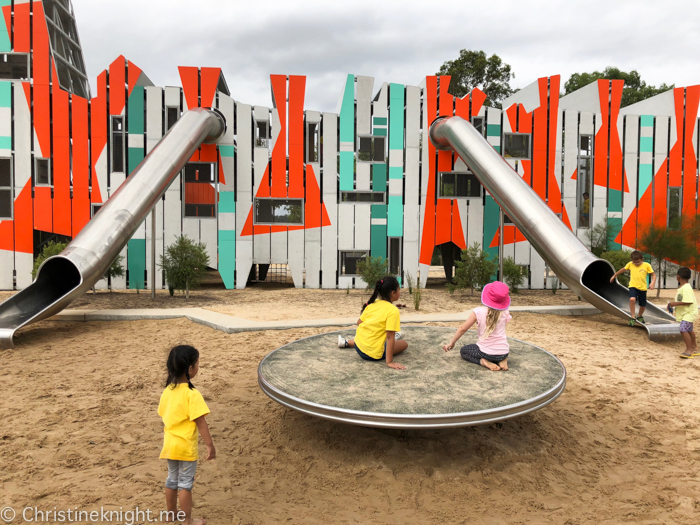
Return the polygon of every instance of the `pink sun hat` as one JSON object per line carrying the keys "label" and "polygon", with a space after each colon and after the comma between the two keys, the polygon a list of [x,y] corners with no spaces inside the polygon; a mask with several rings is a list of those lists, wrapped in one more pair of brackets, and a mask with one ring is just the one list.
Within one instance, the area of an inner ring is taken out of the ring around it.
{"label": "pink sun hat", "polygon": [[495,310],[508,310],[511,300],[509,293],[509,287],[501,281],[495,281],[484,286],[481,297],[481,300],[484,305]]}

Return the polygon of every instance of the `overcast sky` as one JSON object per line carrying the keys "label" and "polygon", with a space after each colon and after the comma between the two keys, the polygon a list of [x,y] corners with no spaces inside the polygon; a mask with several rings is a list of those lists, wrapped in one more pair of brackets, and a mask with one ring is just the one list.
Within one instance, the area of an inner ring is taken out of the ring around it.
{"label": "overcast sky", "polygon": [[72,0],[94,97],[95,77],[121,53],[141,68],[157,86],[180,85],[177,66],[221,66],[233,97],[241,102],[271,106],[269,74],[298,74],[307,76],[306,109],[335,111],[347,73],[374,76],[376,91],[383,81],[417,85],[425,75],[435,74],[443,62],[458,57],[460,49],[484,50],[488,54],[498,54],[516,73],[510,86],[520,89],[542,76],[560,74],[564,83],[572,73],[602,69],[611,64],[625,70],[636,69],[648,84],[674,83],[679,87],[700,83],[700,11],[698,1],[618,0],[562,0],[558,2],[499,0],[426,2],[385,0],[324,1],[264,0],[251,1],[225,0]]}

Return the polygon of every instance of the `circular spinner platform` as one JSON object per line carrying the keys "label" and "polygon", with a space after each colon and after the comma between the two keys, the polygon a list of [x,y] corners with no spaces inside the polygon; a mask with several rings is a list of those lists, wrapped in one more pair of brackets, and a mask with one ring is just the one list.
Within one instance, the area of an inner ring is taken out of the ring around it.
{"label": "circular spinner platform", "polygon": [[258,368],[259,386],[269,397],[287,407],[315,416],[335,421],[371,427],[423,429],[457,427],[491,423],[523,415],[542,408],[551,403],[565,390],[566,371],[561,361],[549,352],[525,342],[510,338],[509,371],[494,372],[463,360],[458,352],[461,346],[476,342],[477,334],[473,331],[467,332],[452,351],[445,353],[441,346],[449,342],[456,329],[440,327],[403,327],[402,332],[410,347],[394,359],[408,367],[402,371],[392,370],[383,362],[363,361],[352,348],[342,349],[337,347],[338,334],[353,338],[354,331],[346,330],[313,336],[292,342],[273,351],[262,360]]}

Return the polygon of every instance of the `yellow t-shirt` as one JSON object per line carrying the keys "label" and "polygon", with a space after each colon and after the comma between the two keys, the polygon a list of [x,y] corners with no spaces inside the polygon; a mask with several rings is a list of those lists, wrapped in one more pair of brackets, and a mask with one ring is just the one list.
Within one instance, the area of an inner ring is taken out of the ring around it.
{"label": "yellow t-shirt", "polygon": [[675,309],[676,318],[678,322],[685,321],[693,323],[697,320],[698,314],[698,306],[694,292],[690,284],[686,283],[677,290],[675,301],[687,303],[692,303],[684,306],[677,306]]}
{"label": "yellow t-shirt", "polygon": [[195,420],[200,417],[209,414],[210,412],[200,392],[195,389],[190,389],[187,383],[181,383],[174,386],[168,385],[161,396],[157,414],[162,417],[164,425],[164,444],[160,455],[160,459],[167,459],[185,461],[198,461],[198,432]]}
{"label": "yellow t-shirt", "polygon": [[637,267],[633,262],[629,262],[625,267],[625,269],[630,271],[630,278],[629,287],[643,291],[647,291],[647,275],[655,272],[649,263],[644,262]]}
{"label": "yellow t-shirt", "polygon": [[585,199],[583,202],[583,209],[582,213],[587,214],[589,214],[590,205],[590,201],[589,199]]}
{"label": "yellow t-shirt", "polygon": [[393,331],[395,332],[400,330],[400,314],[398,309],[391,303],[380,299],[367,306],[360,317],[361,323],[356,331],[355,344],[365,354],[375,359],[380,359],[384,353],[384,346],[387,336],[386,331]]}

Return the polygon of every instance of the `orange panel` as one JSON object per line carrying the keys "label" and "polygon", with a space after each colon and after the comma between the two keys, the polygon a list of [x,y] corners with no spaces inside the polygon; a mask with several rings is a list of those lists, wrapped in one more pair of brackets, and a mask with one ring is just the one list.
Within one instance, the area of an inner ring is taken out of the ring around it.
{"label": "orange panel", "polygon": [[472,116],[477,116],[487,97],[487,95],[478,88],[473,88],[471,95],[471,110]]}
{"label": "orange panel", "polygon": [[40,230],[47,232],[53,232],[53,226],[51,188],[43,186],[45,187],[35,187],[34,192],[34,228]]}
{"label": "orange panel", "polygon": [[438,199],[436,210],[435,227],[435,237],[434,246],[449,242],[452,240],[452,234],[451,230],[452,222],[451,212],[452,210],[451,201],[447,199]]}
{"label": "orange panel", "polygon": [[669,154],[669,180],[670,186],[676,187],[682,185],[682,167],[683,153],[682,148],[683,136],[684,104],[685,92],[684,88],[676,88],[674,91],[675,119],[676,129],[676,143],[670,144],[671,150]]}
{"label": "orange panel", "polygon": [[13,251],[15,250],[14,245],[14,221],[10,220],[0,221],[0,250]]}
{"label": "orange panel", "polygon": [[73,168],[73,190],[72,213],[72,237],[78,234],[90,219],[89,174],[88,107],[88,103],[86,99],[73,95],[72,100]]}
{"label": "orange panel", "polygon": [[463,230],[461,219],[460,212],[457,201],[452,201],[452,219],[451,238],[452,242],[462,249],[466,249],[466,236]]}
{"label": "orange panel", "polygon": [[[51,67],[48,31],[41,2],[34,2],[33,25],[33,51],[32,55],[33,65],[33,82],[34,86],[41,85],[49,86]],[[34,118],[36,119],[36,113]]]}
{"label": "orange panel", "polygon": [[609,80],[597,80],[598,87],[601,115],[602,124],[595,138],[594,165],[594,184],[603,187],[607,187],[608,128],[609,116],[608,105],[609,93],[610,89],[609,84]]}
{"label": "orange panel", "polygon": [[[3,16],[8,34],[8,35],[12,35],[12,5],[7,5],[2,7]],[[17,38],[17,34],[15,34],[15,38]]]}
{"label": "orange panel", "polygon": [[15,251],[23,253],[33,253],[33,218],[32,209],[33,203],[31,195],[31,180],[29,179],[15,201],[14,215],[15,235]]}
{"label": "orange panel", "polygon": [[186,67],[180,66],[178,68],[188,109],[191,109],[199,106],[199,72],[197,67]]}
{"label": "orange panel", "polygon": [[470,99],[469,95],[465,95],[464,97],[460,98],[455,98],[455,116],[458,116],[468,121],[470,120],[470,110],[469,112]]}
{"label": "orange panel", "polygon": [[286,181],[287,173],[287,169],[286,165],[287,161],[286,142],[287,124],[286,105],[287,95],[287,79],[285,75],[270,75],[275,108],[279,116],[280,130],[271,155],[272,166],[271,183],[271,196],[278,198],[287,197],[287,186]]}
{"label": "orange panel", "polygon": [[629,188],[627,182],[623,164],[622,144],[617,125],[621,102],[624,84],[624,80],[611,80],[610,123],[610,133],[609,138],[610,142],[609,153],[610,158],[609,175],[609,180],[608,184],[610,189],[625,192],[629,192]]}
{"label": "orange panel", "polygon": [[91,120],[90,140],[91,148],[91,203],[103,203],[103,196],[107,196],[107,188],[100,188],[99,182],[96,171],[96,166],[101,155],[106,155],[107,133],[107,72],[103,71],[97,78],[97,97],[92,99],[90,112]]}
{"label": "orange panel", "polygon": [[110,115],[121,115],[125,108],[126,98],[126,61],[124,57],[120,55],[109,67],[109,106]]}
{"label": "orange panel", "polygon": [[33,94],[33,108],[34,128],[39,144],[39,148],[35,148],[35,155],[49,158],[51,154],[51,103],[50,88],[48,84],[44,85],[34,85]]}
{"label": "orange panel", "polygon": [[185,204],[216,204],[216,193],[215,188],[211,184],[197,183],[191,183],[185,182]]}
{"label": "orange panel", "polygon": [[130,96],[140,77],[143,71],[130,61],[127,61],[128,68],[128,95]]}
{"label": "orange panel", "polygon": [[[451,76],[440,76],[440,93],[439,102],[440,106],[439,111],[439,116],[453,116],[453,103],[454,97],[450,94],[448,92],[449,85],[451,80]],[[432,124],[432,119],[429,119],[428,125]]]}
{"label": "orange panel", "polygon": [[199,158],[200,156],[200,161],[205,162],[217,162],[217,150],[215,144],[202,144],[200,151]]}
{"label": "orange panel", "polygon": [[213,107],[215,97],[219,80],[221,75],[221,68],[202,67],[201,70],[201,107],[208,108]]}
{"label": "orange panel", "polygon": [[57,88],[57,82],[54,86],[53,101],[53,155],[54,189],[53,215],[54,233],[68,236],[72,235],[71,220],[71,202],[70,187],[71,183],[70,148],[70,140],[69,133],[70,127],[69,96],[67,92]]}
{"label": "orange panel", "polygon": [[222,185],[226,185],[225,173],[221,157],[218,153],[218,150],[217,152],[218,174],[219,181]]}
{"label": "orange panel", "polygon": [[695,200],[696,184],[695,169],[697,165],[697,160],[695,146],[692,140],[695,124],[697,121],[698,111],[700,100],[700,86],[697,85],[686,88],[686,105],[685,112],[686,116],[685,123],[685,136],[686,142],[685,147],[684,170],[683,213],[684,217],[693,217],[696,212],[696,204]]}
{"label": "orange panel", "polygon": [[560,76],[552,76],[549,80],[549,142],[548,147],[549,153],[548,160],[548,184],[549,206],[556,213],[561,213],[561,193],[559,185],[559,172],[556,162],[556,146],[558,119],[559,91],[559,86]]}
{"label": "orange panel", "polygon": [[666,226],[667,222],[667,195],[668,189],[667,178],[668,160],[664,160],[653,181],[654,189],[653,218],[654,225],[661,228]]}
{"label": "orange panel", "polygon": [[523,105],[519,103],[518,107],[519,117],[518,124],[519,126],[517,131],[521,133],[532,133],[533,123],[533,112],[528,113]]}
{"label": "orange panel", "polygon": [[14,52],[30,52],[30,42],[31,38],[30,21],[30,3],[25,3],[23,4],[18,4],[14,6],[14,26],[15,30],[14,37]]}
{"label": "orange panel", "polygon": [[304,140],[304,105],[306,76],[289,76],[289,181],[288,196],[292,198],[304,198],[304,154],[303,150]]}
{"label": "orange panel", "polygon": [[[428,141],[428,155],[423,164],[428,166],[428,181],[427,194],[424,207],[424,219],[421,239],[420,256],[419,260],[420,264],[430,265],[435,245],[435,219],[436,221],[435,207],[436,167],[434,162],[436,150],[431,141]],[[437,113],[437,77],[433,76],[426,77],[425,100],[428,121],[431,122]]]}

